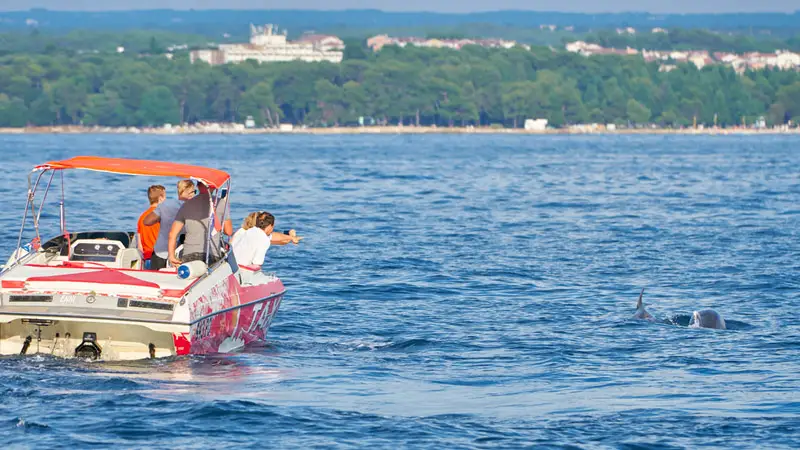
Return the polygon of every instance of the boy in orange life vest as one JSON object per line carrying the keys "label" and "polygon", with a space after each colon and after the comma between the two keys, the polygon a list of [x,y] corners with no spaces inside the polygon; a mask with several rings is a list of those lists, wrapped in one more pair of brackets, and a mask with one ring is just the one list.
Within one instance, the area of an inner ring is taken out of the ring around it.
{"label": "boy in orange life vest", "polygon": [[155,244],[160,230],[160,223],[158,222],[152,225],[145,225],[144,220],[150,213],[154,211],[156,207],[166,199],[166,190],[164,186],[158,185],[154,185],[149,187],[147,192],[150,206],[140,217],[137,224],[138,246],[143,255],[144,261],[144,268],[150,269],[150,262]]}

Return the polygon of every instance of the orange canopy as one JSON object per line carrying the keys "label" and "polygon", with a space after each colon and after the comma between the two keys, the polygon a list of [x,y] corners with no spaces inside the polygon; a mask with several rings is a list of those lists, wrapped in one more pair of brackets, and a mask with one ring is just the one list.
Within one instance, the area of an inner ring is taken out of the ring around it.
{"label": "orange canopy", "polygon": [[53,161],[37,166],[36,169],[84,169],[96,171],[135,175],[168,176],[183,178],[193,178],[212,188],[219,188],[230,178],[229,174],[220,170],[191,165],[159,161],[118,158],[110,158],[91,156],[77,156],[70,159],[59,161]]}

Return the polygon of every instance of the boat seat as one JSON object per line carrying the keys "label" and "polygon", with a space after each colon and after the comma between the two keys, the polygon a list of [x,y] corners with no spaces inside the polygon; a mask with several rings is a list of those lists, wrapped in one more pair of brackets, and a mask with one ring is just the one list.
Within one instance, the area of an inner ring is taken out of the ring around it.
{"label": "boat seat", "polygon": [[137,248],[125,248],[119,250],[116,261],[117,263],[117,267],[127,269],[134,269],[138,270],[142,269],[143,255]]}

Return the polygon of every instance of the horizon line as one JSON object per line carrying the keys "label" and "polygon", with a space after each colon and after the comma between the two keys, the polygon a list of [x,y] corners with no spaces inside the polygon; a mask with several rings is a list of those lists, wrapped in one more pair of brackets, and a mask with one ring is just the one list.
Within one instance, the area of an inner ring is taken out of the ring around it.
{"label": "horizon line", "polygon": [[769,14],[800,15],[800,8],[792,11],[772,10],[749,11],[707,12],[661,12],[655,13],[642,10],[608,11],[587,12],[531,9],[513,9],[479,10],[467,12],[430,11],[423,10],[407,11],[368,8],[321,9],[317,8],[291,8],[287,9],[267,8],[188,8],[184,9],[166,8],[118,9],[64,9],[42,8],[29,8],[25,9],[0,10],[0,14],[7,13],[40,12],[79,13],[119,13],[142,12],[211,12],[228,11],[245,12],[249,11],[312,12],[330,13],[343,12],[377,12],[387,14],[426,14],[449,15],[463,15],[505,13],[530,13],[553,14],[592,15],[648,14],[655,16],[686,16],[709,15],[736,15],[745,14],[754,15]]}

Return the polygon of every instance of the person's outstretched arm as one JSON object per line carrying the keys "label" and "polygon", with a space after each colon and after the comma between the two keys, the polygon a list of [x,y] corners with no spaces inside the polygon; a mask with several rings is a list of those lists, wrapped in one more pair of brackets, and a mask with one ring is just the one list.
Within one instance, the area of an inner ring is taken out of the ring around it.
{"label": "person's outstretched arm", "polygon": [[285,245],[290,243],[297,244],[304,238],[295,235],[293,237],[291,234],[294,230],[291,230],[290,234],[287,234],[282,233],[273,231],[271,241],[271,245]]}

